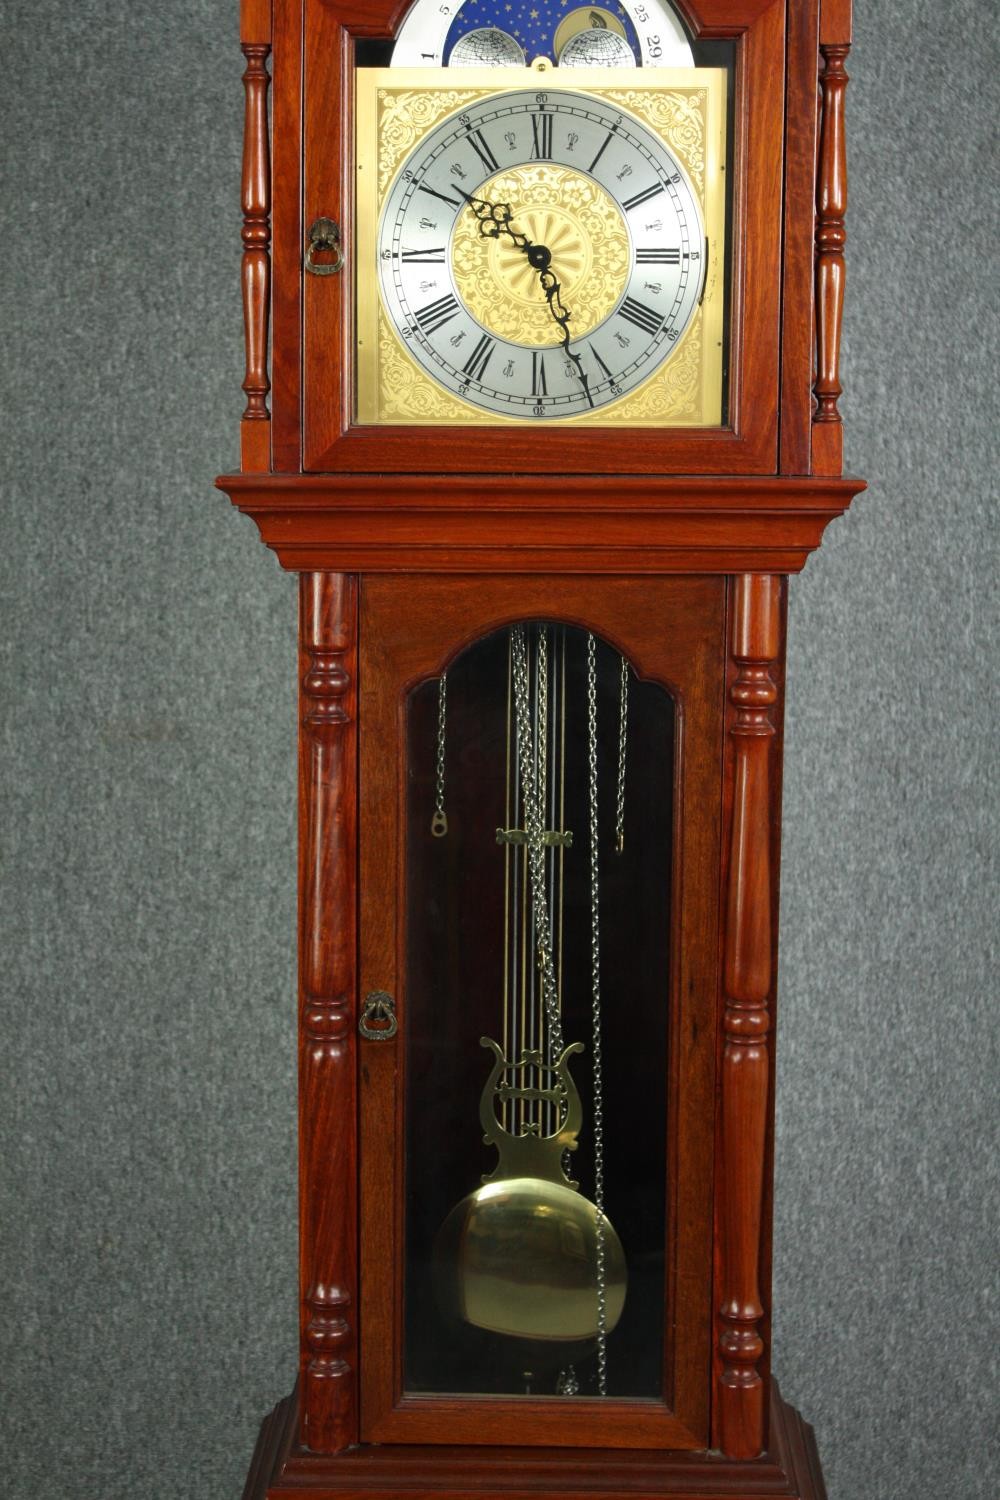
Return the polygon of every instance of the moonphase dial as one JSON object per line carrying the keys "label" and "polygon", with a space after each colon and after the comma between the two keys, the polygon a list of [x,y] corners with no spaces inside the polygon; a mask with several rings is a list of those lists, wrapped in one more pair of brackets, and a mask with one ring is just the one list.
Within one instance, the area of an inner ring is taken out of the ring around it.
{"label": "moonphase dial", "polygon": [[[402,23],[392,57],[392,67],[446,67],[533,65],[540,57],[571,66],[693,67],[691,47],[672,0],[606,0],[606,4],[582,5],[567,0],[413,0]],[[618,38],[625,44],[624,50],[613,41],[591,40],[568,53],[567,45],[582,32]]]}
{"label": "moonphase dial", "polygon": [[411,361],[449,394],[495,417],[535,421],[589,416],[637,390],[667,362],[696,314],[703,277],[704,232],[699,205],[687,176],[668,145],[640,120],[598,97],[569,90],[519,88],[487,95],[431,129],[405,159],[384,201],[378,232],[379,281],[384,312]]}

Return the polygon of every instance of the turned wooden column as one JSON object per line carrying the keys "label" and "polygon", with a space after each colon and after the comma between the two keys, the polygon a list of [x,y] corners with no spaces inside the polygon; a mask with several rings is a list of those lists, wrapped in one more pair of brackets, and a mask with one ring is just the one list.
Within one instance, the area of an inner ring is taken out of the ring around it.
{"label": "turned wooden column", "polygon": [[725,916],[723,1049],[722,1060],[721,1292],[719,1323],[718,1433],[723,1454],[734,1459],[753,1458],[765,1448],[765,1385],[759,1365],[765,1351],[762,1335],[761,1256],[769,1086],[768,1042],[772,969],[771,761],[777,688],[770,674],[779,652],[781,580],[775,576],[743,575],[735,579],[731,650],[736,669],[730,688],[731,717],[729,731],[733,744],[733,801]]}
{"label": "turned wooden column", "polygon": [[814,473],[839,474],[842,468],[842,420],[837,403],[843,391],[839,373],[846,272],[847,163],[845,121],[845,97],[848,78],[844,64],[851,46],[846,42],[820,45],[824,64],[820,77],[821,101],[821,127],[817,181],[816,262],[816,371],[812,445]]}
{"label": "turned wooden column", "polygon": [[242,387],[248,399],[241,423],[241,457],[243,472],[266,472],[270,467],[270,431],[268,349],[271,285],[271,175],[268,94],[271,79],[266,65],[271,51],[271,8],[261,0],[243,0],[241,19],[241,49],[247,62],[243,77],[245,104],[242,179],[243,242],[242,277],[245,347],[245,376]]}
{"label": "turned wooden column", "polygon": [[358,1441],[357,1357],[358,1337],[356,1115],[356,984],[357,582],[354,577],[330,573],[308,573],[300,580],[300,1133],[301,1439],[306,1448],[332,1454]]}

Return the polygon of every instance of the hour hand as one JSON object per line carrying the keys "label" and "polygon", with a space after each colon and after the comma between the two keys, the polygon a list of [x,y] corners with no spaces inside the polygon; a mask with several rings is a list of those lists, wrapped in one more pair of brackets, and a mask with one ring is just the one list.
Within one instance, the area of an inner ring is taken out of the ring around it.
{"label": "hour hand", "polygon": [[524,250],[531,257],[531,253],[534,248],[526,236],[512,228],[513,210],[509,203],[494,203],[459,190],[478,219],[480,234],[484,237],[498,239],[505,234],[511,238],[517,248]]}

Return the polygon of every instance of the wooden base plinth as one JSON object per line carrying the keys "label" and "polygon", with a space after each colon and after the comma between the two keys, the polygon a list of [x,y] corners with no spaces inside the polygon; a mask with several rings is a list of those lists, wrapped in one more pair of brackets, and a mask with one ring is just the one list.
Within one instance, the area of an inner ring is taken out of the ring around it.
{"label": "wooden base plinth", "polygon": [[317,1455],[297,1447],[298,1412],[295,1394],[282,1401],[263,1423],[242,1500],[450,1500],[609,1500],[788,1500],[827,1500],[813,1432],[796,1410],[782,1401],[776,1385],[772,1386],[771,1445],[766,1456],[741,1463],[710,1454],[634,1451],[380,1446],[356,1448],[336,1456]]}

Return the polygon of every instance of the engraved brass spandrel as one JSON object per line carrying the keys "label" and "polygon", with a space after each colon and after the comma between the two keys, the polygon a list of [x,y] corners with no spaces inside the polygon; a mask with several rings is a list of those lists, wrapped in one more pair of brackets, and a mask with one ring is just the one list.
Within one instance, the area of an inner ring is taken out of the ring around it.
{"label": "engraved brass spandrel", "polygon": [[378,90],[377,124],[379,193],[382,198],[405,157],[416,143],[443,118],[479,96],[477,90],[452,88],[430,89],[425,87],[398,90],[387,88]]}
{"label": "engraved brass spandrel", "polygon": [[605,99],[642,120],[669,146],[681,162],[702,198],[705,191],[706,135],[709,106],[708,90],[701,88],[682,90],[665,89],[653,91],[634,88],[610,89],[602,93]]}

